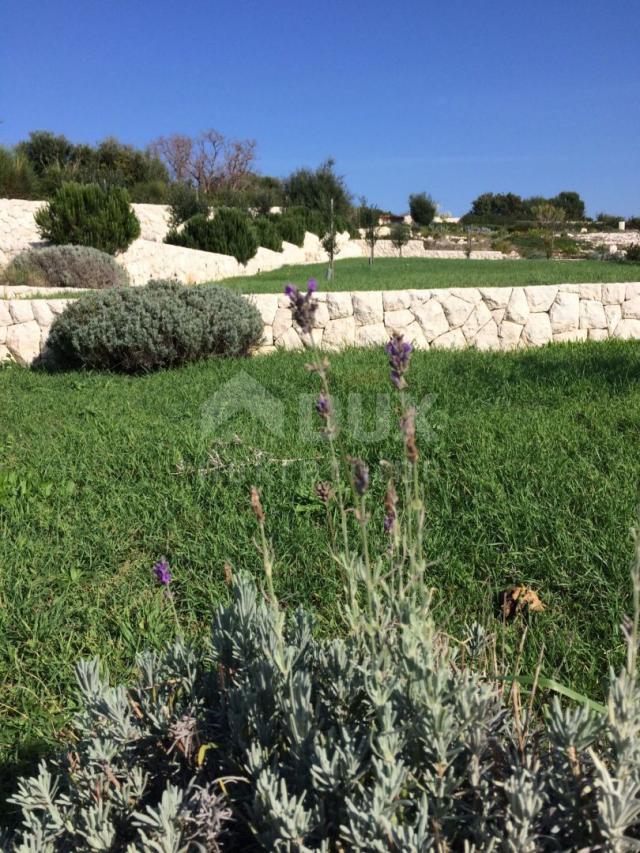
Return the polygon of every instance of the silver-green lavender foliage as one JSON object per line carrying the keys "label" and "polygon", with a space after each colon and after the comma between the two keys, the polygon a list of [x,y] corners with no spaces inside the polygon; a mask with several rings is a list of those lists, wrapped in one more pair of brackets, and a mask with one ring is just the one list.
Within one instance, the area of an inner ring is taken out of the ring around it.
{"label": "silver-green lavender foliage", "polygon": [[[263,596],[250,578],[241,575],[234,581],[232,602],[214,615],[211,652],[204,658],[177,642],[162,654],[141,657],[137,684],[112,688],[100,678],[97,661],[78,666],[81,710],[75,724],[77,738],[63,758],[41,767],[37,777],[22,780],[12,801],[22,809],[23,827],[7,849],[18,851],[98,850],[203,851],[250,849],[297,851],[554,850],[638,850],[640,797],[640,696],[635,673],[637,626],[629,628],[629,665],[612,681],[606,715],[552,701],[540,726],[514,717],[500,682],[483,675],[484,632],[474,628],[463,643],[454,645],[435,630],[426,605],[404,589],[390,590],[379,575],[363,610],[353,594],[345,611],[350,628],[343,639],[315,639],[312,619],[300,610],[286,618],[279,606]],[[355,560],[350,573],[368,585],[367,568]]]}

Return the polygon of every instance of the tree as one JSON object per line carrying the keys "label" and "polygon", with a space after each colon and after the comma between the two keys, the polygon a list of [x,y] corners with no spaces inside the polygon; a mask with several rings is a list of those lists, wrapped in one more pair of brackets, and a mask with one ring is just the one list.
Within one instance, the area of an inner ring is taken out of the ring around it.
{"label": "tree", "polygon": [[335,222],[334,207],[334,201],[332,197],[330,200],[330,210],[329,227],[321,242],[323,248],[329,256],[329,265],[326,277],[328,281],[332,280],[334,276],[334,258],[339,252]]}
{"label": "tree", "polygon": [[536,206],[533,210],[536,220],[540,227],[545,246],[545,250],[547,259],[552,259],[555,241],[556,231],[558,227],[565,219],[565,211],[547,202]]}
{"label": "tree", "polygon": [[428,226],[432,223],[437,211],[437,205],[430,195],[424,192],[409,195],[409,206],[411,216],[414,222],[421,226]]}
{"label": "tree", "polygon": [[210,129],[195,137],[178,134],[167,137],[160,137],[151,144],[149,150],[163,161],[173,180],[183,183],[192,183],[199,191],[213,196],[217,191],[226,189],[241,190],[248,184],[251,173],[251,167],[255,159],[256,141],[227,138],[217,130]]}
{"label": "tree", "polygon": [[72,164],[75,146],[63,135],[56,135],[49,131],[38,130],[30,132],[28,140],[18,143],[16,150],[27,158],[37,175],[41,176],[49,167],[55,166],[62,169]]}
{"label": "tree", "polygon": [[585,203],[577,192],[571,191],[562,191],[550,201],[554,206],[563,210],[565,214],[566,219],[572,221],[577,221],[585,219]]}
{"label": "tree", "polygon": [[379,237],[379,221],[381,213],[380,209],[376,207],[368,205],[365,198],[362,198],[358,213],[358,219],[360,227],[364,229],[365,233],[364,238],[370,250],[369,265],[371,266],[374,261],[375,246]]}
{"label": "tree", "polygon": [[348,216],[351,211],[352,196],[346,185],[344,177],[337,175],[334,168],[336,163],[332,158],[328,158],[316,170],[304,169],[299,169],[293,172],[284,182],[284,191],[288,206],[297,206],[318,211],[325,217],[325,222],[328,222],[331,199],[333,199],[334,211],[335,216]]}
{"label": "tree", "polygon": [[402,248],[409,242],[411,231],[409,226],[402,222],[394,224],[391,229],[391,241],[395,248],[397,248],[399,252],[399,256],[402,257]]}
{"label": "tree", "polygon": [[528,214],[527,206],[521,197],[513,193],[484,193],[477,197],[472,203],[470,214],[475,217],[481,217],[488,220],[505,218],[514,219],[526,219]]}

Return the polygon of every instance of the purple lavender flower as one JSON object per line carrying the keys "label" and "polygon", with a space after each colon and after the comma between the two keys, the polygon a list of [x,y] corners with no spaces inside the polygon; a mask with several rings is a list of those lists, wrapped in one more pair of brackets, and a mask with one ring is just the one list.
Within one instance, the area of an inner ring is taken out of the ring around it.
{"label": "purple lavender flower", "polygon": [[350,461],[352,466],[353,478],[353,485],[356,492],[359,496],[363,496],[369,487],[369,470],[366,464],[361,459],[355,458],[351,458]]}
{"label": "purple lavender flower", "polygon": [[290,299],[290,307],[292,311],[293,320],[304,334],[310,335],[313,327],[314,316],[317,309],[317,302],[313,295],[317,288],[317,283],[314,279],[310,279],[307,285],[307,289],[306,293],[302,294],[294,284],[288,284],[285,288],[285,295]]}
{"label": "purple lavender flower", "polygon": [[162,557],[161,560],[154,564],[153,571],[157,579],[162,586],[168,587],[172,580],[172,576],[169,568],[169,564],[165,557]]}
{"label": "purple lavender flower", "polygon": [[316,410],[322,417],[326,419],[329,415],[331,410],[330,403],[329,399],[325,395],[321,394],[318,398],[316,404]]}
{"label": "purple lavender flower", "polygon": [[403,341],[403,336],[395,331],[392,337],[385,347],[385,351],[389,358],[389,362],[391,369],[391,379],[396,388],[401,389],[406,388],[406,382],[403,375],[408,371],[413,346],[409,343]]}
{"label": "purple lavender flower", "polygon": [[391,514],[388,514],[384,516],[383,524],[383,528],[385,533],[389,533],[393,530],[395,522],[395,516]]}

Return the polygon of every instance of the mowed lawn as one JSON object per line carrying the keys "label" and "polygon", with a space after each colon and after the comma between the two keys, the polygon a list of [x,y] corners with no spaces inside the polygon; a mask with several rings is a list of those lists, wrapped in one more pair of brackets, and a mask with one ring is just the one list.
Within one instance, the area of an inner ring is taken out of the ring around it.
{"label": "mowed lawn", "polygon": [[[255,522],[248,503],[251,485],[260,488],[276,557],[275,586],[287,608],[301,603],[320,613],[322,631],[340,631],[340,580],[329,553],[324,509],[315,496],[315,483],[330,477],[325,448],[312,432],[317,378],[305,369],[305,353],[282,353],[248,360],[217,360],[139,378],[81,372],[47,376],[15,367],[0,370],[0,649],[0,749],[9,781],[15,760],[39,752],[63,731],[72,703],[73,666],[77,658],[100,654],[115,677],[125,677],[144,647],[157,647],[176,633],[173,611],[152,578],[152,563],[165,554],[175,575],[174,600],[182,629],[193,638],[206,638],[213,607],[226,595],[224,564],[261,575],[261,560],[254,546]],[[501,631],[495,603],[499,591],[514,583],[532,585],[548,608],[530,621],[521,671],[531,674],[543,649],[542,673],[600,699],[609,664],[621,662],[623,647],[619,625],[629,605],[630,530],[640,501],[640,344],[607,341],[506,354],[434,351],[413,356],[409,393],[419,406],[421,458],[427,510],[426,550],[431,563],[426,583],[436,588],[436,616],[455,633],[463,623],[479,620],[503,636],[498,647],[512,661],[522,634],[521,622]],[[384,548],[382,528],[384,481],[379,462],[400,459],[402,447],[395,428],[394,399],[383,352],[360,350],[332,356],[331,379],[337,402],[348,412],[342,435],[346,452],[364,457],[373,471],[369,505],[375,548]]]}
{"label": "mowed lawn", "polygon": [[392,258],[376,259],[371,267],[365,258],[339,260],[335,263],[335,278],[330,283],[325,280],[327,264],[288,266],[251,276],[226,279],[220,284],[243,293],[263,293],[280,292],[286,282],[303,283],[310,277],[317,278],[322,289],[335,291],[417,289],[456,287],[508,286],[544,284],[640,281],[640,264],[627,264],[593,260],[564,261],[556,260],[502,260],[496,261],[461,259],[448,259]]}

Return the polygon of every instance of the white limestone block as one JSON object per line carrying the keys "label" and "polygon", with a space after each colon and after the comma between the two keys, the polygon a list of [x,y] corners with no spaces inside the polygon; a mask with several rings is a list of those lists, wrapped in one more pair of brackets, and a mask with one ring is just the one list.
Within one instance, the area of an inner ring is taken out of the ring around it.
{"label": "white limestone block", "polygon": [[442,294],[438,294],[436,298],[442,306],[446,317],[451,328],[456,328],[462,326],[465,322],[473,309],[473,304],[456,296],[443,291]]}
{"label": "white limestone block", "polygon": [[499,330],[499,335],[501,343],[501,349],[506,350],[515,349],[518,345],[522,334],[523,326],[510,320],[504,319],[500,325]]}
{"label": "white limestone block", "polygon": [[323,347],[329,349],[337,349],[341,347],[355,344],[355,338],[356,326],[354,316],[329,320],[331,321],[324,327]]}
{"label": "white limestone block", "polygon": [[351,294],[343,292],[327,292],[327,306],[329,313],[330,319],[333,320],[349,317],[353,315],[353,308]]}
{"label": "white limestone block", "polygon": [[435,299],[432,299],[424,305],[418,307],[414,307],[414,313],[417,320],[421,327],[427,342],[430,342],[441,335],[449,331],[449,323],[445,315],[442,305]]}
{"label": "white limestone block", "polygon": [[384,322],[384,317],[382,292],[353,292],[353,314],[358,325],[368,325]]}
{"label": "white limestone block", "polygon": [[603,304],[598,300],[589,300],[581,299],[580,304],[580,316],[579,327],[589,329],[607,329],[607,320]]}
{"label": "white limestone block", "polygon": [[560,291],[557,295],[556,299],[549,312],[552,327],[554,334],[578,329],[579,325],[579,295],[575,293]]}
{"label": "white limestone block", "polygon": [[381,346],[387,343],[389,339],[389,333],[383,322],[368,325],[364,325],[356,328],[356,333],[355,342],[357,346]]}
{"label": "white limestone block", "polygon": [[436,348],[447,349],[452,349],[463,348],[466,344],[466,340],[460,328],[455,328],[438,337],[432,342],[431,346]]}
{"label": "white limestone block", "polygon": [[480,293],[485,303],[490,310],[497,309],[506,309],[512,293],[512,288],[508,287],[484,287],[480,289]]}
{"label": "white limestone block", "polygon": [[525,292],[523,288],[513,288],[506,310],[505,316],[506,320],[522,325],[527,321],[530,312],[529,305]]}
{"label": "white limestone block", "polygon": [[549,343],[552,339],[552,330],[549,315],[545,312],[531,313],[523,329],[520,344],[530,346],[541,346]]}
{"label": "white limestone block", "polygon": [[556,297],[558,290],[556,286],[539,285],[541,286],[529,286],[525,287],[525,293],[529,309],[533,313],[544,312],[548,312]]}
{"label": "white limestone block", "polygon": [[17,363],[24,365],[30,364],[40,351],[40,328],[37,322],[32,320],[16,324],[7,329],[6,346]]}

